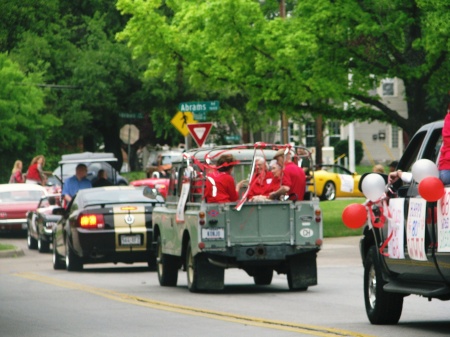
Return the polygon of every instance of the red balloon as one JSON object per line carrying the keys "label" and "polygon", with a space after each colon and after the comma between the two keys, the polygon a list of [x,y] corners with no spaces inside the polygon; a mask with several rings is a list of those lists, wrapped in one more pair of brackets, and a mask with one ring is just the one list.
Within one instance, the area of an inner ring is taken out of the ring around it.
{"label": "red balloon", "polygon": [[443,197],[445,193],[444,185],[442,181],[438,178],[433,176],[428,176],[430,177],[423,178],[418,185],[418,189],[419,193],[423,198],[429,202],[433,202],[437,201]]}
{"label": "red balloon", "polygon": [[367,220],[367,211],[365,206],[361,204],[351,204],[347,206],[346,206],[342,214],[342,219],[344,223],[348,228],[355,229],[362,227],[366,222]]}

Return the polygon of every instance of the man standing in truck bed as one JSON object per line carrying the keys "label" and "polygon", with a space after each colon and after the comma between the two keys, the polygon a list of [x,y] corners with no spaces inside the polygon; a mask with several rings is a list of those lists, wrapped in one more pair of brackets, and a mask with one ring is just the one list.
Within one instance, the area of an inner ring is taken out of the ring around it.
{"label": "man standing in truck bed", "polygon": [[281,196],[286,194],[289,195],[289,199],[294,201],[299,200],[303,200],[305,192],[306,184],[306,176],[304,170],[294,163],[293,163],[291,159],[291,155],[290,151],[285,155],[285,149],[281,149],[276,152],[273,159],[277,160],[277,162],[283,169],[283,173],[280,188],[276,191],[269,194],[269,199],[279,199]]}

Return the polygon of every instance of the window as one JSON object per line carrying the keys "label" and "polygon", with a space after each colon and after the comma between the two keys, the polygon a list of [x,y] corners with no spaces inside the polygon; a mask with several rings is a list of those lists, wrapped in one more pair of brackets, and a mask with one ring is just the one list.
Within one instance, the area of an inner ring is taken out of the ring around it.
{"label": "window", "polygon": [[340,126],[340,122],[330,122],[328,123],[329,137],[329,146],[334,147],[341,139],[340,130],[341,130]]}
{"label": "window", "polygon": [[399,130],[398,126],[392,126],[392,143],[391,147],[394,148],[398,148],[399,146],[399,138],[398,133],[399,135]]}
{"label": "window", "polygon": [[307,122],[305,127],[306,135],[306,147],[314,147],[316,144],[315,127],[315,123],[309,122]]}
{"label": "window", "polygon": [[382,80],[381,86],[382,88],[382,96],[395,96],[395,81],[393,78],[390,78]]}

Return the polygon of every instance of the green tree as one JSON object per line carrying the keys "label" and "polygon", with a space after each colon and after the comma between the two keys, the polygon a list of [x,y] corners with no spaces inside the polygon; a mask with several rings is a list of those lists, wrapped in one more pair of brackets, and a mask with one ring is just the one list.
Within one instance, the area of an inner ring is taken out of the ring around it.
{"label": "green tree", "polygon": [[[237,94],[244,98],[237,119],[248,123],[278,117],[279,111],[286,111],[287,115],[319,114],[328,119],[355,120],[379,120],[397,124],[411,135],[421,124],[440,117],[437,111],[442,111],[446,86],[442,85],[448,74],[448,21],[442,20],[437,24],[436,17],[445,6],[445,2],[436,0],[429,6],[426,1],[392,1],[322,0],[286,1],[290,10],[285,20],[276,15],[276,1],[226,0],[197,1],[193,0],[174,0],[170,1],[152,0],[118,0],[118,7],[122,13],[132,17],[118,38],[128,41],[136,57],[148,57],[147,78],[161,78],[170,83],[182,83],[178,80],[181,75],[187,91],[194,91],[198,95],[219,95],[232,101]],[[369,95],[369,91],[378,86],[381,80],[397,76],[405,82],[408,114],[406,118],[384,104],[379,97]],[[359,103],[344,111],[343,103],[351,100]],[[348,73],[353,73],[353,85],[349,87]]]}
{"label": "green tree", "polygon": [[[340,85],[338,89],[342,98],[352,99],[367,109],[350,109],[342,116],[349,120],[353,118],[363,119],[372,118],[397,124],[411,136],[423,124],[441,118],[445,113],[445,104],[450,63],[448,59],[450,28],[448,5],[445,1],[431,1],[416,0],[408,1],[396,0],[392,1],[380,0],[367,1],[345,0],[338,1],[328,0],[305,0],[300,2],[293,14],[301,23],[300,28],[313,35],[321,51],[312,66],[322,65],[335,70],[342,74],[349,71],[353,74],[351,87]],[[404,94],[406,100],[408,116],[402,116],[396,111],[381,102],[380,97],[370,95],[369,91],[379,85],[381,80],[394,77],[402,79],[406,88]],[[335,115],[331,109],[330,116]]]}
{"label": "green tree", "polygon": [[[39,153],[46,153],[48,140],[52,134],[52,129],[60,125],[60,121],[55,117],[49,114],[43,112],[45,92],[35,85],[41,81],[41,75],[37,73],[30,73],[26,74],[21,71],[19,65],[11,60],[6,54],[0,53],[0,122],[2,126],[0,129],[0,137],[1,147],[0,151],[1,157],[5,159],[5,165],[3,165],[0,173],[3,180],[8,178],[13,164],[16,159],[21,159],[25,164],[35,155]],[[21,153],[26,153],[20,158],[16,157]]]}

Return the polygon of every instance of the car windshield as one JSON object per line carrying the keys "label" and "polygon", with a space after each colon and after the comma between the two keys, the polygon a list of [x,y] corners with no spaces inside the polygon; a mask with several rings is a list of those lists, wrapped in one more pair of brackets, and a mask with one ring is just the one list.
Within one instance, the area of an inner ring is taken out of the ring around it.
{"label": "car windshield", "polygon": [[134,203],[139,202],[148,203],[154,201],[143,195],[143,189],[127,189],[117,190],[99,189],[90,189],[88,193],[82,193],[80,196],[82,200],[83,204],[87,205],[100,204],[107,204],[128,203],[132,202]]}
{"label": "car windshield", "polygon": [[22,202],[35,201],[39,201],[44,192],[40,191],[30,191],[22,190],[20,191],[8,191],[0,192],[0,202]]}

